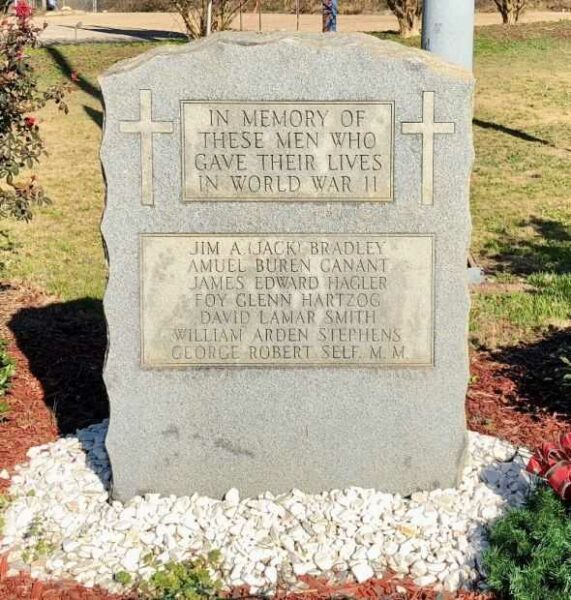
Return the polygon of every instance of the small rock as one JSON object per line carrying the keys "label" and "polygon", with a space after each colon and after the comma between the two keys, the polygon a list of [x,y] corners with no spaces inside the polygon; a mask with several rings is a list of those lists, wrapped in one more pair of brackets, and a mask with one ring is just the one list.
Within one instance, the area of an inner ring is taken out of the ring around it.
{"label": "small rock", "polygon": [[483,477],[485,481],[492,485],[495,485],[499,483],[501,477],[499,472],[493,468],[489,468],[483,473]]}
{"label": "small rock", "polygon": [[419,586],[421,587],[428,586],[435,584],[437,582],[437,578],[433,575],[428,574],[430,575],[424,575],[413,579],[414,583]]}
{"label": "small rock", "polygon": [[305,562],[307,563],[295,563],[293,567],[293,570],[296,576],[301,576],[305,575],[311,571],[314,567],[313,563],[309,562]]}
{"label": "small rock", "polygon": [[382,553],[382,549],[381,545],[372,545],[367,551],[367,559],[370,561],[375,561],[381,557]]}
{"label": "small rock", "polygon": [[351,566],[351,571],[357,582],[361,583],[373,577],[374,573],[373,569],[366,563],[357,563]]}
{"label": "small rock", "polygon": [[417,560],[419,561],[414,562],[411,567],[410,570],[411,574],[415,577],[419,577],[427,574],[427,566],[425,562],[421,560]]}
{"label": "small rock", "polygon": [[445,578],[444,583],[444,589],[449,592],[454,592],[460,587],[461,583],[461,579],[459,573],[455,571],[453,571]]}
{"label": "small rock", "polygon": [[276,585],[278,577],[278,573],[276,567],[272,566],[269,566],[265,568],[264,573],[265,576],[272,585]]}
{"label": "small rock", "polygon": [[230,488],[226,493],[224,497],[224,501],[229,504],[231,505],[235,505],[239,504],[240,500],[240,498],[239,491],[235,488]]}
{"label": "small rock", "polygon": [[498,515],[498,511],[496,507],[488,506],[487,506],[482,509],[482,513],[481,513],[483,518],[488,521],[495,519]]}
{"label": "small rock", "polygon": [[316,553],[313,557],[313,561],[318,568],[323,571],[328,571],[332,569],[334,563],[333,558],[327,551],[321,550]]}
{"label": "small rock", "polygon": [[128,550],[121,562],[122,566],[129,572],[133,572],[137,570],[138,565],[141,555],[141,549],[137,548],[133,548]]}
{"label": "small rock", "polygon": [[394,555],[398,552],[399,548],[398,544],[392,541],[389,541],[384,545],[383,550],[384,554],[389,556],[393,556]]}

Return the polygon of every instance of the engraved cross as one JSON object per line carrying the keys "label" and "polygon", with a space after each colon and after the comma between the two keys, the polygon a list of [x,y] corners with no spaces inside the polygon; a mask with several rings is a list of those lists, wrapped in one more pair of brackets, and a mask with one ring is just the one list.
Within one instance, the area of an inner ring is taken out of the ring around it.
{"label": "engraved cross", "polygon": [[425,91],[423,94],[423,101],[422,122],[402,122],[402,134],[418,134],[422,135],[422,205],[434,205],[433,193],[434,181],[434,136],[437,134],[451,134],[455,133],[455,122],[435,122],[434,117],[434,99],[435,93],[431,91]]}
{"label": "engraved cross", "polygon": [[153,206],[153,134],[172,134],[174,130],[174,126],[172,121],[152,121],[152,94],[151,90],[140,90],[140,121],[119,121],[119,128],[121,133],[131,133],[140,134],[141,154],[141,168],[142,196],[141,203],[145,206]]}

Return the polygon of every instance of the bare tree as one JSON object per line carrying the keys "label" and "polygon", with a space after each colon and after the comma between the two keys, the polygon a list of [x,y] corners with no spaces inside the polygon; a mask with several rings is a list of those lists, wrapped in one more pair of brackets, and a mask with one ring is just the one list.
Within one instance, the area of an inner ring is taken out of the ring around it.
{"label": "bare tree", "polygon": [[494,0],[495,3],[502,17],[503,23],[509,25],[515,24],[518,20],[525,7],[526,0]]}
{"label": "bare tree", "polygon": [[387,0],[388,6],[397,17],[401,36],[406,37],[410,37],[419,34],[423,0]]}
{"label": "bare tree", "polygon": [[[188,38],[192,40],[207,35],[207,24],[208,0],[166,0],[166,3],[177,11],[183,20]],[[244,0],[212,0],[212,31],[221,31],[229,29]]]}

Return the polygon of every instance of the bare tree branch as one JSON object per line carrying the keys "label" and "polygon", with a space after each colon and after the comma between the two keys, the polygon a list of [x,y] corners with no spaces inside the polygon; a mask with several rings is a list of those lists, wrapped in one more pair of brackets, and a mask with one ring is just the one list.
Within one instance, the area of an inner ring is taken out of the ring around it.
{"label": "bare tree branch", "polygon": [[[188,38],[193,39],[205,36],[207,32],[207,12],[208,0],[166,0],[166,3],[177,11],[183,20]],[[245,0],[213,0],[212,9],[212,31],[221,31],[229,29],[236,15],[240,9],[240,6],[245,4]]]}

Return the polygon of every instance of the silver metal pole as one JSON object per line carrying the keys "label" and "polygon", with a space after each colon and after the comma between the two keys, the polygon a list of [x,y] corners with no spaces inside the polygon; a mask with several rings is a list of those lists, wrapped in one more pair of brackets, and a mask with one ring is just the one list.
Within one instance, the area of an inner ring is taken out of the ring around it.
{"label": "silver metal pole", "polygon": [[98,0],[93,0],[93,12],[96,13],[98,12]]}
{"label": "silver metal pole", "polygon": [[472,71],[473,64],[474,22],[475,4],[474,0],[424,0],[422,32],[422,48],[431,52],[447,61],[461,66]]}

